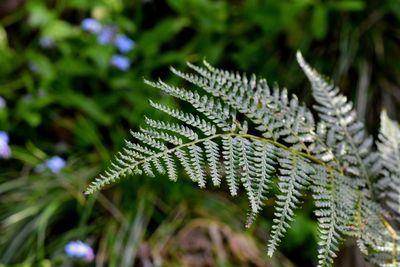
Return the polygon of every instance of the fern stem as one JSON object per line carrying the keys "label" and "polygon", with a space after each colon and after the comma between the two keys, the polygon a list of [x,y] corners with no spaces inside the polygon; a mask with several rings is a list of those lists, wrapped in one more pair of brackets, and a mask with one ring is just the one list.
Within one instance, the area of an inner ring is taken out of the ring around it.
{"label": "fern stem", "polygon": [[262,137],[249,134],[245,134],[229,132],[230,133],[226,133],[214,134],[214,135],[199,139],[186,143],[179,145],[167,150],[162,151],[137,162],[136,164],[120,171],[122,175],[122,173],[126,171],[126,169],[135,169],[139,165],[144,163],[150,161],[155,158],[158,158],[164,154],[168,153],[172,153],[175,151],[183,148],[210,140],[225,137],[237,137],[246,138],[250,139],[257,140],[268,143],[285,150],[289,152],[306,158],[317,164],[321,165],[330,170],[333,170],[331,166],[328,165],[323,161],[307,153],[301,152],[290,148],[276,141]]}
{"label": "fern stem", "polygon": [[[321,160],[309,154],[292,149],[274,140],[249,134],[229,132],[226,133],[216,134],[199,139],[176,146],[172,148],[163,150],[150,156],[138,161],[134,164],[121,169],[117,171],[107,179],[103,181],[103,185],[115,180],[136,169],[140,165],[158,158],[166,154],[172,153],[180,149],[187,147],[210,140],[226,137],[239,137],[251,139],[258,140],[262,142],[269,143],[275,146],[285,150],[289,152],[308,159],[315,163],[321,165],[330,170],[333,168]],[[89,186],[84,193],[88,195],[95,191],[95,189],[100,189],[100,186],[94,184]]]}
{"label": "fern stem", "polygon": [[245,138],[253,139],[268,143],[269,143],[275,146],[283,149],[289,152],[306,158],[320,165],[322,165],[326,167],[327,167],[331,168],[325,164],[325,162],[315,157],[308,153],[298,151],[284,145],[278,142],[271,139],[267,139],[263,137],[247,134],[230,133],[231,136],[235,136]]}

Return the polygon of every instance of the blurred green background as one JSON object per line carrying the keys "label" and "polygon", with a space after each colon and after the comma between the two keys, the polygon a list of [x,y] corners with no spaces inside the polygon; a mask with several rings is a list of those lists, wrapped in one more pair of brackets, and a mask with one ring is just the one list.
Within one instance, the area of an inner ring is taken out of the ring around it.
{"label": "blurred green background", "polygon": [[[306,201],[281,246],[278,254],[272,259],[266,258],[265,245],[271,221],[274,199],[270,200],[262,215],[250,229],[243,229],[247,207],[245,196],[231,199],[224,188],[202,191],[182,175],[178,183],[171,183],[165,178],[131,177],[93,196],[87,197],[82,194],[89,180],[105,168],[112,156],[129,136],[129,129],[137,129],[143,122],[143,116],[164,118],[149,108],[147,99],[151,98],[172,106],[180,106],[173,99],[143,84],[143,80],[160,78],[177,85],[181,82],[170,74],[168,66],[185,70],[185,62],[199,63],[204,59],[221,68],[255,74],[267,78],[271,85],[276,82],[312,106],[309,86],[294,59],[295,52],[300,49],[311,64],[340,85],[342,92],[355,102],[358,114],[373,134],[377,131],[379,112],[384,106],[394,119],[399,119],[400,89],[400,2],[396,0],[325,0],[232,0],[136,0],[0,0],[0,95],[6,102],[0,109],[0,130],[8,133],[11,157],[0,160],[0,265],[9,266],[308,266],[315,266],[317,231],[310,201]],[[104,27],[112,27],[113,37],[123,34],[135,42],[133,48],[123,54],[112,44],[99,43],[99,34],[84,29],[82,21],[92,17]],[[88,262],[69,257],[63,248],[71,240],[81,240],[94,248],[95,260]],[[342,253],[336,266],[363,266],[349,242],[349,253]],[[67,161],[60,171],[51,171],[46,164],[55,155]],[[123,69],[111,59],[117,54],[122,55],[131,65]]]}

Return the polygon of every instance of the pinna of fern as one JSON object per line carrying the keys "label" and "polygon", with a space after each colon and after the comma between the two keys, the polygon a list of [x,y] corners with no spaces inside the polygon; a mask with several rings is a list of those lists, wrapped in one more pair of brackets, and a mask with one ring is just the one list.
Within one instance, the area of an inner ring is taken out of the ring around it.
{"label": "pinna of fern", "polygon": [[389,217],[398,225],[400,222],[400,129],[399,125],[388,118],[386,111],[383,111],[381,115],[381,127],[379,137],[378,148],[382,160],[381,177],[383,178],[378,181],[378,187],[381,191],[380,198],[384,203]]}
{"label": "pinna of fern", "polygon": [[[214,186],[220,186],[224,178],[232,196],[237,195],[243,187],[249,201],[248,226],[253,222],[262,209],[273,181],[277,180],[280,193],[276,196],[275,211],[268,247],[268,255],[273,254],[295,216],[295,210],[301,206],[302,198],[308,190],[314,198],[320,235],[318,255],[318,266],[331,266],[341,243],[347,237],[355,237],[360,248],[371,260],[383,266],[398,266],[397,233],[381,213],[381,209],[376,200],[376,179],[381,189],[391,189],[383,198],[388,200],[386,205],[393,216],[399,216],[399,157],[380,168],[383,159],[393,152],[393,142],[398,142],[399,130],[383,118],[383,127],[388,127],[392,130],[381,129],[379,148],[380,155],[373,151],[373,139],[367,135],[363,124],[357,120],[352,104],[330,83],[323,78],[305,62],[299,52],[296,59],[311,82],[316,111],[320,120],[316,123],[310,110],[299,102],[296,96],[289,96],[285,89],[270,88],[265,80],[218,69],[205,62],[203,67],[187,64],[193,72],[185,73],[172,68],[173,73],[196,87],[189,89],[173,86],[161,81],[144,81],[149,85],[190,104],[196,112],[186,112],[150,101],[152,107],[175,118],[176,122],[166,122],[145,118],[146,125],[137,132],[130,132],[137,142],[126,141],[125,147],[116,157],[110,168],[93,181],[85,193],[91,193],[131,173],[148,175],[165,174],[174,182],[178,179],[177,169],[181,166],[190,178],[202,188],[206,187],[209,178]],[[399,155],[399,143],[394,151]]]}

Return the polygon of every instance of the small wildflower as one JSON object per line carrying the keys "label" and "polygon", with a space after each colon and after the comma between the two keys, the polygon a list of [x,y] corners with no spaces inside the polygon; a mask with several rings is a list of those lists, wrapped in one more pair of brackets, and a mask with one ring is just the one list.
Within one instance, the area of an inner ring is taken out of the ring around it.
{"label": "small wildflower", "polygon": [[0,109],[2,109],[6,107],[6,102],[4,98],[0,96]]}
{"label": "small wildflower", "polygon": [[54,40],[50,37],[48,37],[44,36],[39,39],[39,45],[43,48],[52,48],[54,45]]}
{"label": "small wildflower", "polygon": [[111,43],[114,40],[116,32],[116,27],[112,26],[106,26],[108,27],[104,27],[99,33],[97,40],[98,43],[103,45]]}
{"label": "small wildflower", "polygon": [[117,35],[116,39],[115,40],[115,44],[118,49],[123,53],[124,53],[128,52],[134,48],[135,44],[135,42],[125,35]]}
{"label": "small wildflower", "polygon": [[7,133],[3,131],[0,131],[0,157],[6,159],[8,159],[9,158],[11,154],[11,150],[8,144],[9,144],[9,137]]}
{"label": "small wildflower", "polygon": [[87,262],[91,262],[94,258],[94,253],[92,248],[87,244],[81,241],[77,240],[78,241],[71,241],[64,246],[65,251],[68,256],[82,259]]}
{"label": "small wildflower", "polygon": [[44,167],[45,167],[51,171],[51,172],[55,173],[59,173],[65,166],[66,165],[65,160],[58,156],[55,156],[49,159],[44,162]]}
{"label": "small wildflower", "polygon": [[113,55],[111,59],[111,65],[122,71],[126,71],[129,69],[130,65],[130,60],[126,57],[119,55]]}
{"label": "small wildflower", "polygon": [[100,22],[95,19],[91,18],[84,18],[86,19],[82,20],[81,25],[82,29],[83,29],[86,31],[93,33],[97,33],[101,31],[102,27],[100,23]]}

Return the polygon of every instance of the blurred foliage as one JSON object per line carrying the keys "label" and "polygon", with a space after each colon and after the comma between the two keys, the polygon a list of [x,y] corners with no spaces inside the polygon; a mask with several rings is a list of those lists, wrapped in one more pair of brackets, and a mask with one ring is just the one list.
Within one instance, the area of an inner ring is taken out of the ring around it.
{"label": "blurred foliage", "polygon": [[[243,218],[239,215],[246,207],[242,201],[231,202],[223,192],[201,193],[189,182],[178,183],[134,177],[93,197],[87,198],[81,194],[87,181],[103,168],[115,150],[120,147],[130,128],[140,127],[144,115],[159,117],[150,110],[146,100],[151,97],[169,105],[179,104],[143,84],[143,78],[154,79],[161,78],[174,83],[167,70],[170,65],[183,69],[186,61],[195,62],[205,58],[216,66],[255,74],[286,85],[304,101],[311,101],[305,79],[293,59],[297,48],[323,73],[332,77],[347,95],[355,100],[358,111],[372,132],[376,132],[379,111],[384,106],[399,120],[400,86],[399,70],[400,50],[400,2],[396,0],[338,0],[295,0],[275,1],[253,0],[169,0],[165,1],[91,0],[2,0],[0,6],[0,94],[6,101],[6,107],[0,109],[0,130],[9,133],[13,158],[0,161],[0,232],[0,262],[8,266],[73,266],[81,264],[66,257],[62,247],[70,240],[80,239],[92,245],[96,253],[96,265],[102,266],[148,266],[145,261],[155,265],[175,266],[191,257],[190,252],[182,250],[181,236],[199,228],[200,233],[192,233],[212,244],[216,241],[207,239],[207,231],[217,231],[223,242],[262,242],[266,236],[272,209],[266,211],[255,227],[243,234]],[[306,205],[281,246],[282,252],[299,266],[312,266],[316,229],[310,205]],[[125,55],[132,61],[130,69],[124,72],[112,66],[109,61],[118,50],[111,45],[100,45],[95,36],[80,27],[82,19],[92,16],[104,25],[113,25],[136,42],[136,47]],[[234,245],[210,258],[221,266],[255,264],[248,262],[247,253],[259,262],[265,261],[263,250],[252,244],[254,249],[235,258],[230,256],[237,249]],[[37,166],[55,154],[67,159],[68,164],[60,174],[37,171]],[[196,218],[206,218],[210,222],[197,224]],[[288,260],[281,260],[282,266],[291,266]],[[280,266],[272,261],[270,266]]]}

